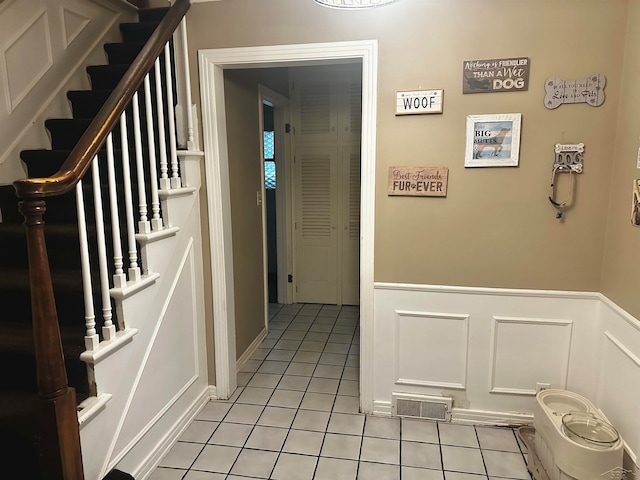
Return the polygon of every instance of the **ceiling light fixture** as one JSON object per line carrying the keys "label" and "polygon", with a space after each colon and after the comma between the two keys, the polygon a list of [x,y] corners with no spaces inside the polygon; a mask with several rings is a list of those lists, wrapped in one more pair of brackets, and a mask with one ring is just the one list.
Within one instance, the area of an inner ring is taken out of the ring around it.
{"label": "ceiling light fixture", "polygon": [[374,7],[383,5],[388,4],[395,0],[313,0],[317,3],[324,6],[336,8],[352,9]]}

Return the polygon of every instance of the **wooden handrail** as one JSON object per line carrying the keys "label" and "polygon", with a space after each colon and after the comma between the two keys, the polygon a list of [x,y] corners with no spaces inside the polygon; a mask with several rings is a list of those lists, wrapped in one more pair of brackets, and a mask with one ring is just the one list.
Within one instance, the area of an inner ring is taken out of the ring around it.
{"label": "wooden handrail", "polygon": [[90,124],[67,159],[55,174],[46,178],[27,178],[14,181],[14,187],[19,198],[38,198],[61,195],[71,190],[86,173],[93,159],[104,143],[108,135],[115,127],[121,115],[142,83],[147,73],[153,68],[155,60],[160,54],[190,7],[190,0],[176,0],[153,33],[143,48]]}

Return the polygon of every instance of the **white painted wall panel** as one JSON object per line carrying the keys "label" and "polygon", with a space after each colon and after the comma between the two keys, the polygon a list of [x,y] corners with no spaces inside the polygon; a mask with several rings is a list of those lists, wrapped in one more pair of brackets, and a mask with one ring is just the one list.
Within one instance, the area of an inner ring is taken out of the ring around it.
{"label": "white painted wall panel", "polygon": [[464,389],[466,385],[468,342],[468,315],[454,315],[450,314],[406,311],[396,311],[397,330],[396,335],[396,362],[395,384],[402,385],[454,388]]}
{"label": "white painted wall panel", "polygon": [[494,393],[529,395],[536,395],[536,383],[548,383],[554,388],[566,389],[571,343],[572,321],[513,317],[494,317],[492,328],[491,359],[489,378],[489,392]]}

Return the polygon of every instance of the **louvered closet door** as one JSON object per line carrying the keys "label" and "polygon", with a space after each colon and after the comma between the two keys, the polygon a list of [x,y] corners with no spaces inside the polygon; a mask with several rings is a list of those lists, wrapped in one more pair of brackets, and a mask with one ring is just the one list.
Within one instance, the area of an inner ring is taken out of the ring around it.
{"label": "louvered closet door", "polygon": [[295,80],[293,92],[299,108],[296,129],[296,141],[311,142],[335,142],[338,137],[338,116],[336,85],[330,78],[318,79],[311,76],[305,75]]}
{"label": "louvered closet door", "polygon": [[349,305],[359,305],[360,269],[360,166],[361,161],[359,145],[342,147],[342,202],[341,206],[342,234],[340,239],[341,247],[341,283],[342,303]]}
{"label": "louvered closet door", "polygon": [[296,150],[294,169],[295,207],[296,212],[295,229],[296,240],[295,253],[295,261],[296,301],[304,303],[324,303],[335,304],[339,302],[338,295],[337,259],[338,251],[338,178],[338,151],[336,147],[318,147],[304,146]]}

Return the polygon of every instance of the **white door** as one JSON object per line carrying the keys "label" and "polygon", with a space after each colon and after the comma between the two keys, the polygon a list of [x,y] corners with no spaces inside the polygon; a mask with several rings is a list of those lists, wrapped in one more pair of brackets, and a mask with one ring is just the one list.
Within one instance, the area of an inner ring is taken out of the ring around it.
{"label": "white door", "polygon": [[295,300],[304,303],[359,304],[359,261],[360,173],[361,99],[361,83],[358,69],[351,65],[319,69],[304,69],[293,73],[291,96],[293,100],[294,188],[296,193],[294,199],[295,218],[294,281],[296,287]]}

